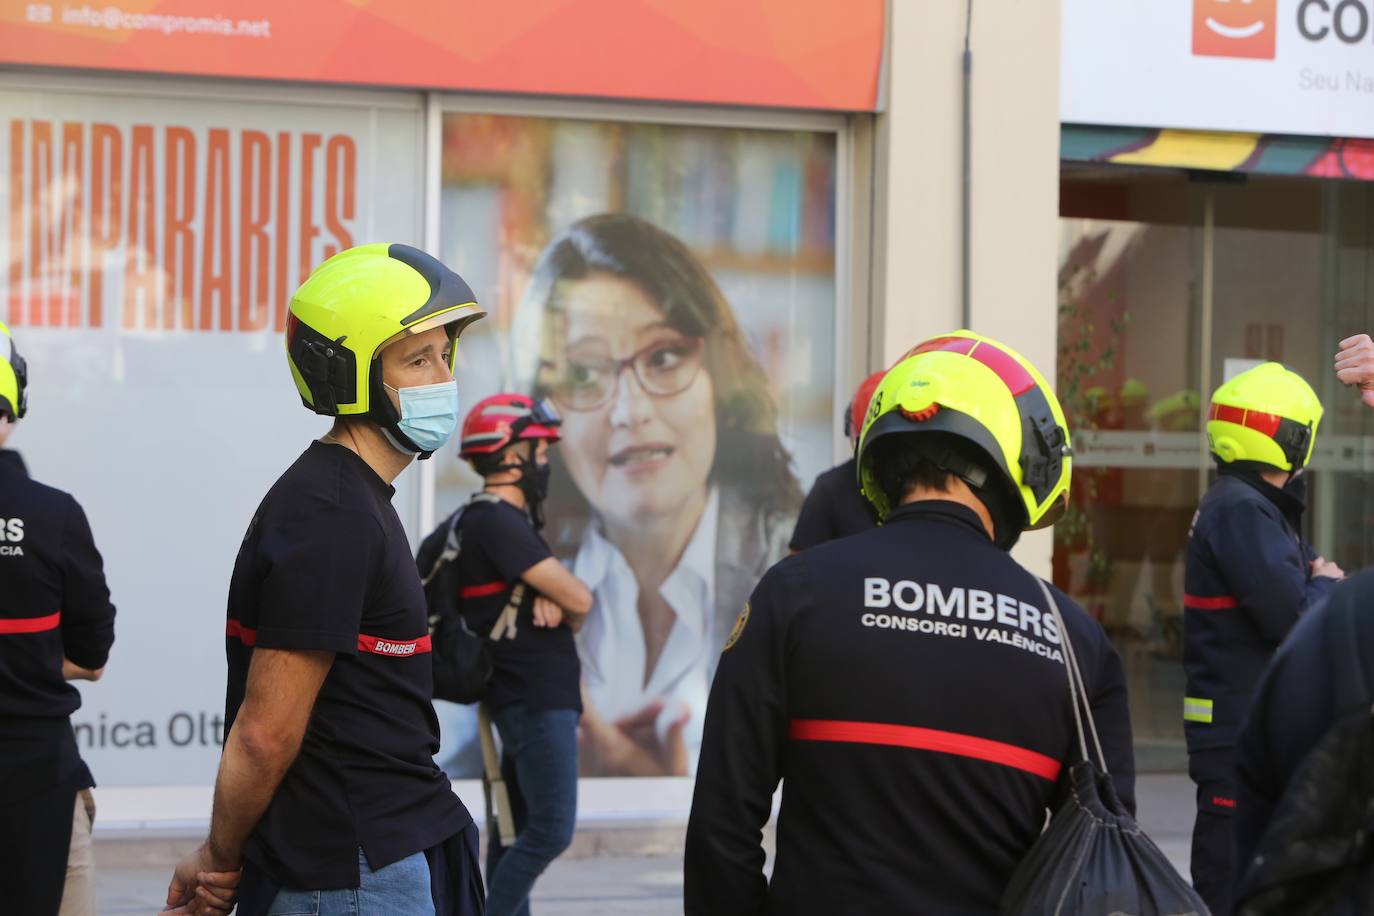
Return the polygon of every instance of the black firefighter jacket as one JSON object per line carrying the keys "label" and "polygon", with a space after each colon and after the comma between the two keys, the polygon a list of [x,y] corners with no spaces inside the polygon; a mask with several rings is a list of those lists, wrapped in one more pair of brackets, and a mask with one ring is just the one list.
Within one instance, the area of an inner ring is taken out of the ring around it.
{"label": "black firefighter jacket", "polygon": [[[902,506],[880,528],[812,548],[775,565],[757,586],[723,652],[711,689],[686,844],[685,901],[688,914],[989,914],[1059,798],[1068,766],[1079,759],[1059,630],[1034,577],[991,541],[972,511],[953,502],[931,501]],[[1128,705],[1120,661],[1101,628],[1062,593],[1055,593],[1085,677],[1109,767],[1121,798],[1133,810],[1134,776]],[[766,882],[761,836],[779,780],[783,786],[773,878]]]}
{"label": "black firefighter jacket", "polygon": [[63,657],[89,670],[104,667],[113,639],[114,608],[109,599],[100,555],[96,548],[84,513],[72,495],[30,480],[17,452],[0,449],[0,800],[30,797],[57,788],[77,789],[92,785],[90,773],[81,761],[68,717],[81,705],[81,694],[63,678]]}
{"label": "black firefighter jacket", "polygon": [[1185,731],[1189,753],[1232,748],[1255,689],[1273,653],[1303,613],[1325,597],[1336,580],[1311,576],[1310,563],[1317,555],[1297,532],[1303,504],[1296,497],[1262,480],[1254,471],[1223,466],[1199,506],[1188,542],[1185,576]]}
{"label": "black firefighter jacket", "polygon": [[[1368,721],[1374,690],[1374,570],[1365,570],[1334,587],[1327,603],[1304,616],[1274,656],[1256,692],[1237,743],[1237,800],[1236,825],[1237,860],[1242,874],[1250,867],[1254,853],[1272,824],[1276,824],[1273,846],[1291,851],[1268,863],[1270,871],[1301,862],[1307,865],[1351,852],[1368,813],[1361,803],[1370,797],[1368,775],[1362,785],[1347,783],[1324,785],[1298,792],[1289,783],[1300,770],[1310,765],[1308,758],[1325,740],[1328,731],[1356,716]],[[1301,829],[1319,821],[1331,842],[1316,843]],[[1275,821],[1275,809],[1291,801],[1300,815]],[[1343,803],[1352,825],[1327,816]],[[1328,756],[1327,766],[1339,769],[1343,761],[1329,758],[1334,745],[1323,749]],[[1339,869],[1339,858],[1329,866]]]}

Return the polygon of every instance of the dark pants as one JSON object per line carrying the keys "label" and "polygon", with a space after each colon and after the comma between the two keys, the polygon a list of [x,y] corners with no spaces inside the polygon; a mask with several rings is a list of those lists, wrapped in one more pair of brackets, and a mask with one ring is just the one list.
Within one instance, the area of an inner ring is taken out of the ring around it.
{"label": "dark pants", "polygon": [[1236,879],[1234,827],[1235,796],[1233,768],[1235,759],[1231,748],[1193,753],[1189,759],[1189,773],[1197,787],[1197,817],[1192,838],[1191,869],[1194,887],[1206,903],[1214,916],[1231,916]]}
{"label": "dark pants", "polygon": [[530,912],[528,897],[538,876],[570,845],[575,827],[578,768],[577,711],[568,709],[532,710],[517,702],[495,712],[493,719],[502,741],[502,769],[518,839],[508,848],[502,847],[497,836],[489,836],[487,880],[488,891],[487,916],[527,916]]}
{"label": "dark pants", "polygon": [[57,916],[62,901],[72,835],[74,806],[79,789],[64,787],[17,800],[0,801],[0,912],[40,916]]}

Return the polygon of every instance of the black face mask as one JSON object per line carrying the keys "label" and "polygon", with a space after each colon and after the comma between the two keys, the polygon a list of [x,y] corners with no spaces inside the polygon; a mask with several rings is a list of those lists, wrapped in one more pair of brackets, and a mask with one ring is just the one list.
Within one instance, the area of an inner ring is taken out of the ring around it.
{"label": "black face mask", "polygon": [[1276,487],[1263,479],[1262,474],[1268,467],[1252,462],[1237,461],[1229,464],[1218,463],[1218,474],[1243,478],[1262,493],[1276,506],[1295,529],[1301,530],[1301,521],[1306,507],[1307,489],[1307,473],[1304,468],[1291,477],[1282,488]]}
{"label": "black face mask", "polygon": [[547,463],[539,464],[532,459],[527,459],[520,464],[522,473],[518,485],[525,497],[532,522],[536,530],[541,530],[545,522],[542,504],[547,497],[551,475],[551,466]]}
{"label": "black face mask", "polygon": [[1290,478],[1283,488],[1284,492],[1291,496],[1302,506],[1306,506],[1308,487],[1308,476],[1302,468]]}

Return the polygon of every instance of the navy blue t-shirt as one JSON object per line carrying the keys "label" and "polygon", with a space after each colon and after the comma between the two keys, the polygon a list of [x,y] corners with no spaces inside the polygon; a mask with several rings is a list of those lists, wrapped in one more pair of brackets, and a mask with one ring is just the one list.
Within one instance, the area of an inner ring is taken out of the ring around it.
{"label": "navy blue t-shirt", "polygon": [[[485,638],[492,630],[524,573],[553,554],[524,511],[505,501],[474,501],[465,509],[460,526],[461,551],[458,558],[461,586],[459,607],[470,629]],[[566,623],[556,628],[534,627],[532,605],[537,592],[526,584],[519,600],[515,636],[488,642],[494,667],[487,698],[488,706],[494,710],[519,702],[532,709],[572,709],[581,712],[580,667],[572,631]]]}
{"label": "navy blue t-shirt", "polygon": [[800,511],[789,546],[793,551],[801,551],[825,542],[853,535],[876,526],[876,517],[871,505],[863,495],[858,484],[856,461],[852,458],[818,476]]}
{"label": "navy blue t-shirt", "polygon": [[471,823],[471,817],[432,758],[438,749],[438,725],[431,702],[433,684],[425,598],[404,530],[390,501],[394,491],[358,455],[345,447],[316,442],[292,465],[267,494],[250,525],[236,561],[228,600],[226,727],[230,730],[243,700],[254,647],[329,651],[337,654],[317,698],[300,751],[245,846],[244,856],[283,886],[299,889],[357,887],[360,847],[374,870],[442,843]]}

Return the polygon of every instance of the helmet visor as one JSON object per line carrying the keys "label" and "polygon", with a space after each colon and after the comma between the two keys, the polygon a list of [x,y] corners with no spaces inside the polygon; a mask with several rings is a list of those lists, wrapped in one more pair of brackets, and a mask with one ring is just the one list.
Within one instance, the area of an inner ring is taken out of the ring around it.
{"label": "helmet visor", "polygon": [[531,406],[528,414],[517,419],[511,426],[511,439],[546,439],[550,441],[557,441],[562,438],[559,430],[562,420],[552,402],[546,398],[535,402]]}
{"label": "helmet visor", "polygon": [[448,327],[450,340],[455,344],[467,326],[485,316],[487,312],[475,303],[463,304],[426,318],[406,328],[383,341],[375,352],[379,353],[397,341],[440,327]]}

